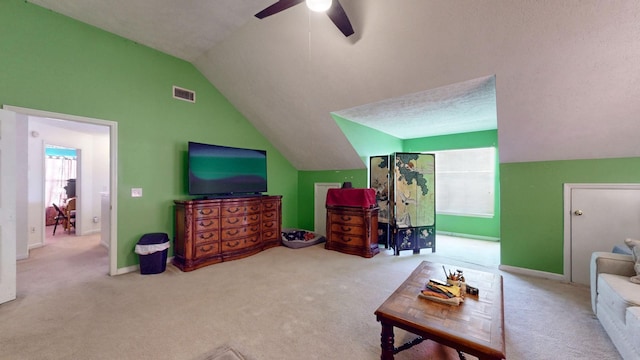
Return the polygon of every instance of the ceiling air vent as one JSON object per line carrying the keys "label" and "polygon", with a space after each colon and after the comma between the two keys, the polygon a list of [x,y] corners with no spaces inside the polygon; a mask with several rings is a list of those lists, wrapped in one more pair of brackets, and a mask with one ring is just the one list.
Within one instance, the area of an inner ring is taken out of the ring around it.
{"label": "ceiling air vent", "polygon": [[175,86],[173,86],[173,96],[174,98],[194,103],[196,102],[196,96],[195,92],[187,89],[182,88]]}

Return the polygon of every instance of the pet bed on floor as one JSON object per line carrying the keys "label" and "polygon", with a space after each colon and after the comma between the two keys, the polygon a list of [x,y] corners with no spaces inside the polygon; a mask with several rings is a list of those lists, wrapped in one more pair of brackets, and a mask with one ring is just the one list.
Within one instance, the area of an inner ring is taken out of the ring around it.
{"label": "pet bed on floor", "polygon": [[301,248],[311,246],[326,241],[325,237],[307,230],[290,228],[292,229],[282,229],[282,244],[290,248]]}

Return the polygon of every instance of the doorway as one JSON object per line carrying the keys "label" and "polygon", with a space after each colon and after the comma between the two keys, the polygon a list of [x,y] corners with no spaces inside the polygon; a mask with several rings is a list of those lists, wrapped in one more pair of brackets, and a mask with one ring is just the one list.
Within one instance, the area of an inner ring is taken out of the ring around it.
{"label": "doorway", "polygon": [[[91,171],[93,166],[82,167],[81,162],[78,166],[79,178],[83,178],[82,184],[78,183],[78,193],[84,194],[77,204],[79,217],[76,224],[76,229],[79,233],[90,232],[87,228],[93,227],[94,212],[98,212],[105,207],[101,200],[107,198],[109,204],[106,208],[109,212],[104,217],[108,223],[101,223],[95,230],[103,234],[108,234],[105,242],[108,247],[109,261],[108,271],[109,275],[117,275],[117,217],[110,214],[117,213],[117,123],[112,121],[10,106],[4,106],[4,109],[16,113],[18,121],[27,122],[31,125],[31,121],[47,123],[47,130],[67,133],[56,142],[68,147],[82,149],[81,156],[89,149],[93,149],[95,153],[102,150],[106,159],[106,167],[103,176],[107,179],[104,183],[97,186],[89,179],[92,175],[81,175],[87,171]],[[18,257],[22,248],[26,250],[34,238],[44,238],[44,202],[34,210],[28,209],[26,222],[31,225],[25,228],[26,235],[18,234],[17,246]],[[31,128],[28,132],[29,149],[31,169],[44,172],[44,133]],[[78,134],[85,134],[98,127],[106,133],[104,142],[99,145],[89,144],[78,146],[74,144]],[[28,198],[44,199],[44,179],[43,173],[37,176],[30,172],[29,179],[24,178],[17,180],[26,182],[30,179],[38,179],[39,185],[29,186],[28,193]],[[34,157],[40,156],[39,162],[31,162],[39,160],[31,158],[32,153]],[[40,150],[33,151],[32,146],[40,146]],[[91,161],[95,161],[95,156],[87,156]],[[33,230],[34,226],[39,226],[41,231]],[[85,210],[97,208],[93,213]],[[23,244],[20,239],[26,239]],[[20,200],[26,203],[26,199]]]}
{"label": "doorway", "polygon": [[564,268],[565,280],[576,283],[586,285],[590,283],[590,260],[592,252],[601,251],[611,252],[615,245],[624,245],[625,238],[637,238],[640,234],[640,184],[564,184],[565,231],[564,238]]}
{"label": "doorway", "polygon": [[76,189],[82,186],[76,186],[79,182],[77,169],[78,149],[50,144],[45,143],[44,170],[44,184],[45,228],[44,244],[50,242],[56,234],[60,235],[61,232],[75,233],[75,224],[77,196]]}
{"label": "doorway", "polygon": [[321,235],[326,236],[326,208],[325,206],[327,193],[329,189],[334,188],[340,188],[342,183],[314,183],[314,232]]}

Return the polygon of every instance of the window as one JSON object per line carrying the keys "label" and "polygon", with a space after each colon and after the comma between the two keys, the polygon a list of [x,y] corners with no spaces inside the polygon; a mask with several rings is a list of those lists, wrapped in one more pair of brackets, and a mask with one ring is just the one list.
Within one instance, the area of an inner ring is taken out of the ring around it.
{"label": "window", "polygon": [[76,150],[47,145],[46,149],[45,166],[45,202],[46,206],[51,206],[52,202],[58,205],[63,204],[66,199],[66,192],[65,187],[67,184],[67,180],[76,178],[76,169],[77,165]]}
{"label": "window", "polygon": [[488,217],[494,216],[495,194],[495,147],[428,152],[436,154],[436,213],[443,214]]}

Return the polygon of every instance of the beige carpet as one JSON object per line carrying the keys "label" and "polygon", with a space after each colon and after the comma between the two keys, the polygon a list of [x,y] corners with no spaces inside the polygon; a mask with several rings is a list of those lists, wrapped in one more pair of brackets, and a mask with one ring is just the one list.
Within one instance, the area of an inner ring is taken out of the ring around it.
{"label": "beige carpet", "polygon": [[248,359],[231,347],[226,345],[214,350],[210,353],[206,354],[197,360],[246,360]]}
{"label": "beige carpet", "polygon": [[[431,254],[393,256],[388,250],[370,259],[325,250],[322,244],[303,249],[274,248],[248,258],[214,265],[185,274],[170,264],[164,273],[156,275],[127,274],[115,277],[106,276],[108,265],[105,249],[98,244],[99,237],[70,237],[33,250],[29,259],[18,262],[18,299],[0,306],[0,359],[176,359],[199,360],[227,347],[234,352],[220,355],[237,356],[247,360],[316,359],[336,359],[371,360],[380,358],[380,326],[372,314],[421,261],[428,260],[498,272],[496,267],[473,264],[473,254],[467,259],[453,257],[465,252],[443,246],[444,238],[439,238],[439,253]],[[503,273],[505,295],[505,324],[508,359],[620,359],[610,341],[589,308],[589,288],[541,279]],[[458,359],[454,350],[428,341],[397,355],[396,359]],[[411,334],[396,330],[397,345],[413,338]]]}

